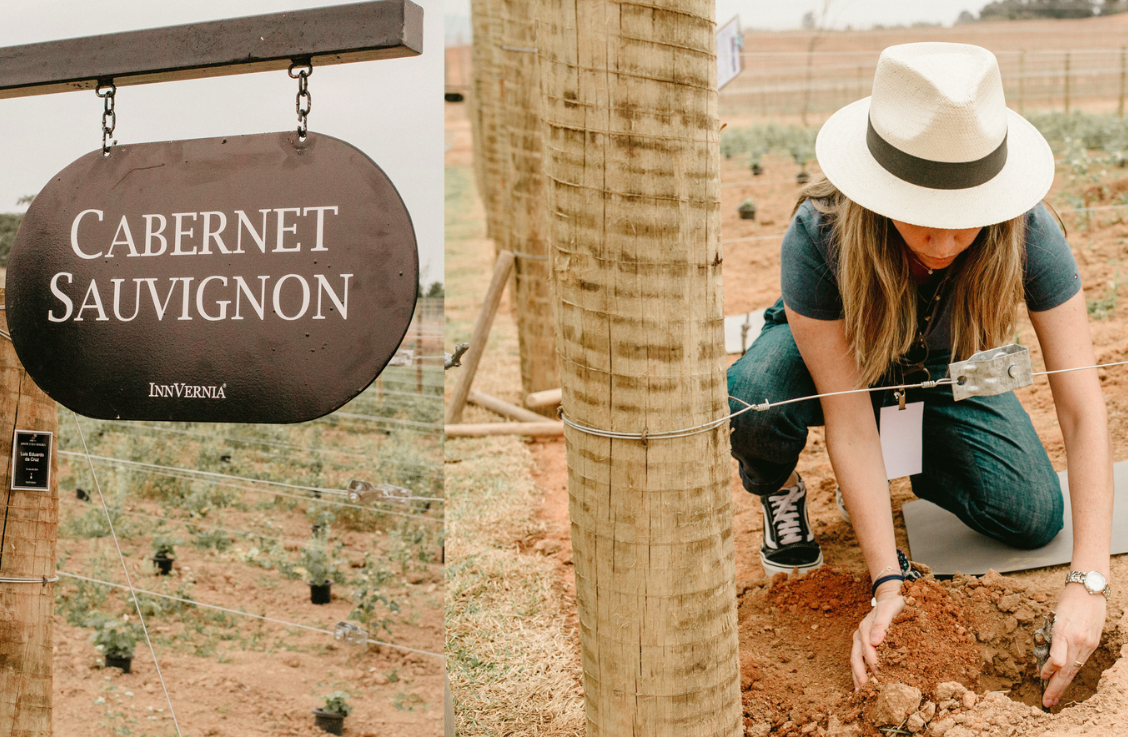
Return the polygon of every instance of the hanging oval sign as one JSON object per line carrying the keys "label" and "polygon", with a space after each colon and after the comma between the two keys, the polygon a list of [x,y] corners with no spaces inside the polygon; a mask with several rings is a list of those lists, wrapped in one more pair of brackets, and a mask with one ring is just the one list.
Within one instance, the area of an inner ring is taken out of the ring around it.
{"label": "hanging oval sign", "polygon": [[86,416],[105,419],[264,423],[290,423],[314,419],[335,410],[365,389],[393,356],[409,326],[417,297],[418,257],[411,219],[396,189],[382,170],[361,151],[337,138],[311,133],[302,141],[292,132],[122,146],[85,155],[54,177],[28,208],[13,245],[7,274],[6,311],[11,338],[20,361],[37,384],[56,401]]}

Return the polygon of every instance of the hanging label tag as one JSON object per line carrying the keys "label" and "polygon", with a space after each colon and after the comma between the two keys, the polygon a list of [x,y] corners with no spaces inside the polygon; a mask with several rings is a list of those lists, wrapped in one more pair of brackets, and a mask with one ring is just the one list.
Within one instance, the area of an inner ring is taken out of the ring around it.
{"label": "hanging label tag", "polygon": [[905,405],[904,409],[894,406],[882,407],[880,415],[880,437],[883,456],[888,480],[921,473],[922,467],[922,446],[923,402],[913,402]]}
{"label": "hanging label tag", "polygon": [[14,490],[39,491],[50,490],[52,433],[16,429],[14,433],[11,481],[10,487]]}

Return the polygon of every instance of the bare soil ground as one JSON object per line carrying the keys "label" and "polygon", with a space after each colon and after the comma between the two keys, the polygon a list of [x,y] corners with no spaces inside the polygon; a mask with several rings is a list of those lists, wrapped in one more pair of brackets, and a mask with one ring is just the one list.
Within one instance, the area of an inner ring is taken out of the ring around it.
{"label": "bare soil ground", "polygon": [[[443,731],[443,646],[441,536],[442,505],[431,504],[428,520],[413,520],[397,514],[424,515],[422,502],[383,516],[333,503],[346,499],[242,482],[227,487],[96,466],[134,587],[281,621],[270,622],[139,595],[149,633],[183,736],[322,735],[312,713],[329,693],[344,692],[353,711],[346,719],[344,734],[356,737],[436,737]],[[334,420],[287,427],[133,424],[82,422],[92,453],[152,461],[158,452],[178,459],[167,464],[342,490],[352,477],[416,486],[389,469],[399,459],[418,480],[414,494],[433,497],[439,489],[441,437]],[[145,638],[138,641],[129,674],[104,666],[102,653],[90,642],[94,612],[138,623],[128,591],[62,578],[57,585],[54,625],[54,733],[60,735],[163,737],[177,733]],[[61,457],[58,570],[120,584],[126,581],[84,458]],[[374,606],[375,621],[367,625],[370,638],[431,653],[412,652],[386,645],[336,642],[331,630],[358,608],[354,596],[366,575],[388,574],[377,590],[387,598]],[[332,584],[329,604],[312,604],[303,554],[314,523],[327,525],[327,553],[343,579]],[[344,409],[384,417],[397,417],[391,392],[377,399],[375,386]],[[171,575],[159,576],[149,561],[155,536],[177,538]],[[415,393],[415,370],[398,369],[412,380],[395,382],[409,400],[438,416],[442,405],[435,391],[428,405]],[[70,412],[60,414],[60,447],[76,441]],[[91,500],[80,500],[76,486],[86,490]],[[156,429],[187,434],[144,433]]]}
{"label": "bare soil ground", "polygon": [[[873,714],[879,688],[899,682],[922,690],[928,724],[917,731],[937,737],[968,737],[972,735],[1120,735],[1128,726],[1128,668],[1121,658],[1128,634],[1122,622],[1128,591],[1114,582],[1128,580],[1128,559],[1112,560],[1114,590],[1102,644],[1052,715],[1035,708],[1040,692],[1031,660],[1032,633],[1061,590],[1064,567],[938,582],[929,577],[909,588],[911,602],[883,645],[881,682],[854,695],[848,668],[849,638],[868,606],[867,573],[851,527],[838,516],[834,498],[835,482],[820,430],[814,430],[798,468],[811,489],[810,512],[828,568],[804,579],[768,581],[757,558],[762,533],[759,503],[742,490],[734,469],[732,485],[735,511],[737,586],[746,733],[752,735],[816,734],[821,735],[881,734]],[[797,190],[794,163],[768,157],[763,175],[754,179],[740,161],[722,162],[722,197],[726,314],[737,314],[770,305],[779,296],[779,239],[768,237],[785,231]],[[567,477],[563,441],[530,442],[535,462],[534,478],[543,491],[544,534],[523,543],[521,550],[551,560],[557,569],[575,658],[579,659],[568,515]],[[1089,299],[1116,298],[1110,287],[1128,239],[1128,228],[1114,209],[1086,223],[1066,215],[1070,237]],[[1018,393],[1058,470],[1064,467],[1064,448],[1048,386],[1044,380]],[[1128,458],[1128,366],[1101,370],[1116,460]],[[1128,352],[1128,311],[1120,310],[1091,323],[1098,361],[1124,361]],[[461,105],[447,104],[448,166],[470,165],[470,128]],[[495,396],[520,404],[519,383],[515,376],[497,376],[487,361],[478,374]],[[908,549],[900,507],[913,498],[906,479],[893,482],[894,521],[899,546]],[[1031,349],[1036,370],[1042,363],[1031,326],[1023,314],[1018,329],[1019,340]],[[748,196],[754,196],[760,208],[756,221],[740,220],[735,209]],[[1128,174],[1108,171],[1108,181]]]}

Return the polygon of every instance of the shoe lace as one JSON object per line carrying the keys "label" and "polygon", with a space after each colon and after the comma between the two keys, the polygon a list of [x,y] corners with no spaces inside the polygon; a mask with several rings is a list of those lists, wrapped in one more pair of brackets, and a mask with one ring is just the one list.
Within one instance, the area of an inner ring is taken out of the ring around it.
{"label": "shoe lace", "polygon": [[804,498],[805,492],[801,484],[795,484],[788,493],[767,497],[772,507],[776,535],[780,544],[785,545],[802,541],[803,537],[800,529],[800,515],[796,503]]}

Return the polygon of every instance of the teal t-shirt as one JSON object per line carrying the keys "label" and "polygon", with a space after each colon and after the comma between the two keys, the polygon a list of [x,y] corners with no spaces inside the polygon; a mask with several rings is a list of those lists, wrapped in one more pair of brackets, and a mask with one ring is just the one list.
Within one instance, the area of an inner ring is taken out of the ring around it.
{"label": "teal t-shirt", "polygon": [[[834,320],[843,318],[843,307],[838,285],[835,252],[830,248],[831,226],[809,200],[800,206],[783,239],[781,258],[781,284],[783,302],[799,315],[822,320]],[[1077,266],[1063,232],[1055,219],[1041,202],[1025,214],[1027,226],[1025,243],[1024,286],[1025,301],[1030,311],[1044,311],[1060,305],[1075,295],[1082,288]],[[946,283],[939,291],[940,300],[935,322],[925,334],[929,352],[936,354],[950,351],[951,285]],[[939,269],[924,288],[931,291],[944,275]],[[890,227],[891,237],[901,238],[895,228]]]}

